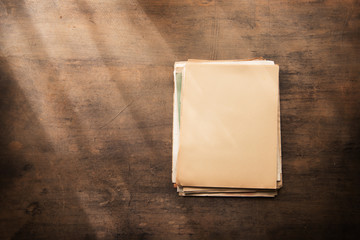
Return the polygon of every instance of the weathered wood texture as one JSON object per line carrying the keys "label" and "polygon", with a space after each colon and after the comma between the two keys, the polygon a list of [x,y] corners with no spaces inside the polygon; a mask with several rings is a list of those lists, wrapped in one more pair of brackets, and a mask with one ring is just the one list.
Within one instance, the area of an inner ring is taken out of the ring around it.
{"label": "weathered wood texture", "polygon": [[[232,0],[142,1],[68,0],[64,1],[2,0],[0,4],[0,66],[1,70],[0,93],[0,185],[0,239],[356,239],[360,228],[360,36],[360,7],[358,1],[244,1]],[[173,84],[172,74],[174,61],[192,58],[209,59],[241,59],[261,56],[273,60],[280,65],[280,80],[284,187],[276,199],[200,198],[179,198],[170,183],[171,167],[172,104]]]}

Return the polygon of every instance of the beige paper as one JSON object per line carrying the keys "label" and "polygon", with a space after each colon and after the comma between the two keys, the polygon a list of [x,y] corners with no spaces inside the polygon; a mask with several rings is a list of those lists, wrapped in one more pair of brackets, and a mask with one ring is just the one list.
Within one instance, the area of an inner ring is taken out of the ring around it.
{"label": "beige paper", "polygon": [[215,188],[197,187],[184,187],[180,190],[183,192],[188,193],[213,193],[230,192],[256,192],[256,190],[252,189],[248,189],[230,188]]}
{"label": "beige paper", "polygon": [[210,197],[274,197],[278,194],[277,193],[275,189],[274,192],[259,192],[235,193],[197,193],[191,194],[183,193],[179,193],[179,196],[187,196],[198,197],[200,196],[205,197],[203,196]]}
{"label": "beige paper", "polygon": [[219,65],[188,62],[186,66],[181,99],[182,103],[181,108],[180,145],[177,164],[177,184],[181,186],[252,188],[262,188],[275,189],[277,177],[278,139],[278,125],[277,121],[278,115],[278,65],[245,65],[223,64]]}
{"label": "beige paper", "polygon": [[[173,141],[172,146],[173,144],[172,151],[173,149],[172,156],[172,182],[176,184],[176,166],[178,154],[179,144],[179,129],[178,108],[177,83],[177,79],[176,75],[181,72],[182,76],[182,80],[185,76],[184,71],[187,61],[182,61],[180,62],[175,62],[174,67],[174,92],[173,99],[174,97],[173,106]],[[255,59],[241,60],[209,60],[189,59],[188,62],[200,62],[208,64],[221,64],[228,63],[233,64],[256,65],[274,65],[274,61],[265,60],[262,58],[253,58]],[[277,181],[280,181],[280,176],[282,171],[281,156],[281,143],[280,120],[280,100],[279,98],[278,115],[278,136],[279,140],[278,145],[278,177]]]}
{"label": "beige paper", "polygon": [[271,189],[250,189],[228,188],[215,188],[193,187],[177,187],[177,192],[178,192],[180,196],[214,196],[221,197],[219,196],[230,197],[273,197],[277,195],[277,190]]}

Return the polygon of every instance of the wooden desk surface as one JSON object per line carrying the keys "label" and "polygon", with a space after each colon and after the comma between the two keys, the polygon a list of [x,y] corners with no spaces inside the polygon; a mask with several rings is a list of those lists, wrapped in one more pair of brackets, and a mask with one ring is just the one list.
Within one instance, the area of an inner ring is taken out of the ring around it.
{"label": "wooden desk surface", "polygon": [[[356,239],[360,230],[360,60],[360,7],[358,1],[217,1],[213,0],[159,1],[133,0],[123,1],[57,0],[49,1],[1,0],[0,5],[0,110],[0,239]],[[264,57],[275,61],[280,67],[281,116],[284,186],[276,199],[218,198],[182,198],[177,195],[170,182],[171,168],[172,106],[173,83],[172,74],[174,62],[191,58],[208,59],[239,59]]]}

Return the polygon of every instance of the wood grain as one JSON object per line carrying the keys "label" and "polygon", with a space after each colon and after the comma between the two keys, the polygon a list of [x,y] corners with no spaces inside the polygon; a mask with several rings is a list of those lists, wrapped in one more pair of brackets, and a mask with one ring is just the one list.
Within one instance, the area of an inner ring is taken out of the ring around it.
{"label": "wood grain", "polygon": [[[109,1],[73,0],[58,1],[2,0],[0,4],[0,134],[0,239],[357,239],[360,232],[360,59],[360,7],[358,1],[242,1],[188,0],[184,1],[146,0]],[[262,57],[273,60],[280,65],[281,116],[284,186],[276,199],[200,198],[179,198],[171,184],[172,95],[173,91],[172,69],[175,61],[191,59],[240,59]]]}

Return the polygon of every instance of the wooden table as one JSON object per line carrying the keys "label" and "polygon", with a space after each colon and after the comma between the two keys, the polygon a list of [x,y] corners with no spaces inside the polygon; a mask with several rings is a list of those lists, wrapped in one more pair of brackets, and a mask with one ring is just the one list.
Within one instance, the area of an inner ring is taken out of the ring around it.
{"label": "wooden table", "polygon": [[[49,1],[2,0],[0,4],[0,114],[0,239],[356,239],[360,232],[360,59],[360,7],[358,1],[231,1],[199,0],[173,1],[158,0],[98,1],[83,0]],[[178,196],[170,181],[171,171],[172,104],[173,84],[172,74],[174,61],[193,59],[239,59],[261,57],[275,61],[280,67],[281,117],[284,186],[276,199],[248,198],[183,198]]]}

